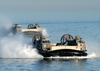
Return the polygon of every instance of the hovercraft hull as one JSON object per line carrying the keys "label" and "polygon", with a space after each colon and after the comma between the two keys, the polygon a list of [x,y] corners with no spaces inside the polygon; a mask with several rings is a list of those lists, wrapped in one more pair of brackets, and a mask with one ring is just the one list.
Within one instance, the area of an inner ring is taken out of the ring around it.
{"label": "hovercraft hull", "polygon": [[43,34],[41,32],[31,31],[26,31],[22,33],[25,35],[23,36],[28,37],[32,37],[37,34]]}
{"label": "hovercraft hull", "polygon": [[87,56],[87,52],[86,54],[85,51],[72,50],[55,50],[57,51],[51,51],[47,52],[41,51],[39,52],[42,56],[46,57],[55,56]]}

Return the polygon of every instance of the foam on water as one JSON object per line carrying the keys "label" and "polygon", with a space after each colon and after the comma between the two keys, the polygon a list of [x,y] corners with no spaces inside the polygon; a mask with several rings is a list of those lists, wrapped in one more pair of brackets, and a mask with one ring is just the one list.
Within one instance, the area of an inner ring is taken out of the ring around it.
{"label": "foam on water", "polygon": [[11,29],[12,24],[10,20],[9,22],[9,19],[7,19],[5,20],[4,18],[0,18],[0,36],[7,36],[12,32]]}

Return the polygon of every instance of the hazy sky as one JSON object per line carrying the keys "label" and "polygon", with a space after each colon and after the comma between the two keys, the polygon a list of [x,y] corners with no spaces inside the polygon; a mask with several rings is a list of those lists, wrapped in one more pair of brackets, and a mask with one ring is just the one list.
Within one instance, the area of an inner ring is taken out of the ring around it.
{"label": "hazy sky", "polygon": [[0,11],[100,11],[100,0],[0,0]]}

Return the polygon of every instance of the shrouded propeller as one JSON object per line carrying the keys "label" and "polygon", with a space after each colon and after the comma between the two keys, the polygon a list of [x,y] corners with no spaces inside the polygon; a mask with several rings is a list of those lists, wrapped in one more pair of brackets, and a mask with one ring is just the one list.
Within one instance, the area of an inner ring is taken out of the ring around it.
{"label": "shrouded propeller", "polygon": [[65,42],[69,42],[68,41],[73,39],[73,36],[69,34],[66,34],[62,36],[61,39],[61,44],[63,45],[67,43]]}

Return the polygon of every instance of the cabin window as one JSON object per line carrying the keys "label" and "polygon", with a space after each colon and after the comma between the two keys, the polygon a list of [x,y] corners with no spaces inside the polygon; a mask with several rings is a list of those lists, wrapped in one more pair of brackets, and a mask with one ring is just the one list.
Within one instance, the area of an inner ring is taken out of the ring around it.
{"label": "cabin window", "polygon": [[43,41],[43,43],[51,43],[48,41]]}
{"label": "cabin window", "polygon": [[17,28],[22,28],[19,26],[17,26]]}

